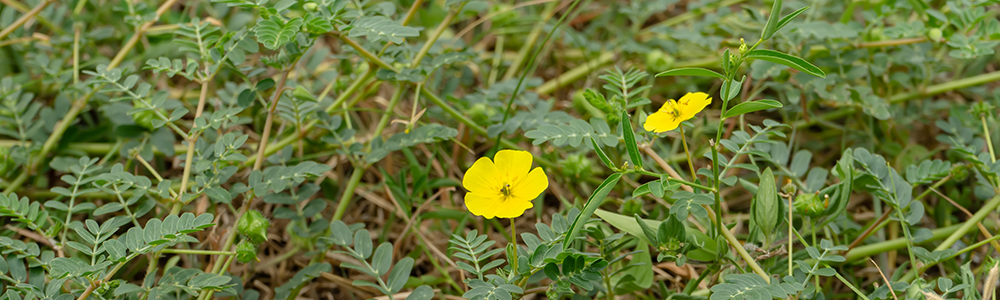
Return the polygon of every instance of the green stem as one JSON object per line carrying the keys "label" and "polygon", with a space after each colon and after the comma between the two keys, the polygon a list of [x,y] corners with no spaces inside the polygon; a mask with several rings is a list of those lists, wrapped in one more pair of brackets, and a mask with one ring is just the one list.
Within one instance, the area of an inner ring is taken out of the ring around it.
{"label": "green stem", "polygon": [[46,7],[50,4],[56,1],[54,0],[45,0],[40,3],[29,11],[25,13],[19,18],[5,28],[0,32],[0,39],[2,39],[20,27],[29,20],[34,17]]}
{"label": "green stem", "polygon": [[544,28],[544,26],[554,14],[554,10],[558,2],[549,2],[546,6],[541,14],[541,19],[535,26],[524,41],[524,46],[519,50],[517,58],[512,63],[504,75],[503,80],[508,80],[514,77],[524,60],[528,55]]}
{"label": "green stem", "polygon": [[[75,100],[69,110],[57,124],[43,145],[41,150],[19,176],[13,180],[3,193],[8,195],[26,182],[31,173],[35,171],[41,163],[53,149],[65,133],[69,126],[73,124],[77,117],[86,107],[89,100],[95,93],[103,88],[103,86],[93,89],[82,97]],[[110,69],[117,67],[120,63],[123,57],[135,46],[135,41],[165,13],[178,0],[167,0],[158,8],[152,20],[145,23],[137,29],[132,38],[119,51],[115,58],[107,64],[107,68]],[[12,30],[17,26],[10,26],[6,29]],[[0,34],[1,38],[7,34]],[[48,0],[45,2],[53,2],[52,0]],[[40,10],[41,8],[35,7]]]}
{"label": "green stem", "polygon": [[963,223],[959,229],[950,235],[940,244],[933,251],[941,251],[950,247],[962,237],[966,233],[980,222],[991,212],[1000,206],[1000,195],[995,196],[985,204],[968,220]]}
{"label": "green stem", "polygon": [[996,157],[993,144],[991,140],[991,136],[989,128],[987,124],[986,118],[985,114],[980,116],[980,118],[982,125],[988,149],[990,154],[991,162],[996,163]]}
{"label": "green stem", "polygon": [[343,216],[352,197],[353,197],[355,189],[359,183],[362,176],[365,171],[366,167],[356,167],[353,172],[350,178],[338,203],[338,205],[334,215],[331,221],[340,220]]}
{"label": "green stem", "polygon": [[[853,249],[845,256],[845,263],[853,262],[863,258],[894,250],[905,248],[908,241],[904,237],[869,245],[860,246]],[[962,224],[958,224],[947,227],[932,230],[932,236],[923,243],[940,240],[953,235],[961,236],[970,231],[975,226],[975,222],[970,222],[971,220]],[[973,224],[970,226],[965,226],[969,224]],[[992,220],[990,223],[995,224]]]}
{"label": "green stem", "polygon": [[457,9],[449,12],[449,13],[439,24],[435,31],[429,36],[428,40],[419,51],[414,58],[410,68],[417,68],[424,57],[433,45],[439,38],[445,29],[450,26],[452,21],[458,13],[462,11],[467,2],[461,2]]}
{"label": "green stem", "polygon": [[160,251],[162,253],[186,254],[203,255],[236,255],[236,253],[231,251],[226,251],[204,250],[180,249],[174,249],[168,248]]}
{"label": "green stem", "polygon": [[697,181],[696,170],[693,165],[693,161],[689,150],[688,145],[684,131],[684,126],[682,122],[678,127],[680,129],[680,133],[682,138],[682,143],[685,154],[687,158],[687,162],[689,166],[689,170],[691,174],[691,181]]}
{"label": "green stem", "polygon": [[[672,177],[667,178],[668,181],[682,184],[708,191],[715,191],[714,188],[700,184],[681,179]],[[632,169],[624,171],[626,174],[631,173],[637,173],[649,176],[658,177],[662,178],[663,175],[648,171],[644,170],[638,170]]]}

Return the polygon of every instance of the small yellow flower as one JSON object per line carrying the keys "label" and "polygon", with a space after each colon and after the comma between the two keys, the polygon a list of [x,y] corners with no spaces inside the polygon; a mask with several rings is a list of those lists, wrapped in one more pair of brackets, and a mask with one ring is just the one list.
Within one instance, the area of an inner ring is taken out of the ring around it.
{"label": "small yellow flower", "polygon": [[532,163],[532,156],[528,151],[502,150],[495,155],[494,161],[484,157],[477,160],[467,171],[463,179],[463,186],[469,191],[465,196],[465,203],[471,213],[489,219],[496,217],[503,218],[512,218],[520,216],[528,209],[532,207],[531,201],[543,192],[548,187],[548,181],[545,173],[539,166],[530,171]]}
{"label": "small yellow flower", "polygon": [[706,93],[698,92],[693,93],[688,93],[678,101],[672,100],[667,101],[658,111],[648,116],[644,124],[644,129],[651,132],[660,133],[676,129],[680,123],[693,117],[711,103],[711,99]]}

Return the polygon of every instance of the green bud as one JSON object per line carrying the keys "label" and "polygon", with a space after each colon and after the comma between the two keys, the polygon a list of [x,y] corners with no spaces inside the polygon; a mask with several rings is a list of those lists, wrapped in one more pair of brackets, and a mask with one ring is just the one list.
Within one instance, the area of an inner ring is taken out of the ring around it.
{"label": "green bud", "polygon": [[246,237],[251,242],[255,244],[259,244],[267,240],[267,231],[269,226],[269,222],[259,211],[251,210],[246,213],[239,221],[237,225],[238,232]]}
{"label": "green bud", "polygon": [[306,11],[314,12],[318,10],[318,4],[317,4],[313,2],[307,2],[309,3],[305,3],[304,6],[303,6]]}
{"label": "green bud", "polygon": [[797,191],[797,187],[790,179],[786,179],[786,183],[785,184],[782,188],[782,192],[786,195],[794,195]]}
{"label": "green bud", "polygon": [[801,194],[796,197],[793,203],[793,207],[797,214],[813,217],[821,216],[825,210],[828,199],[825,201],[819,197],[818,193],[816,194]]}
{"label": "green bud", "polygon": [[740,44],[739,49],[740,55],[745,55],[747,52],[748,51],[748,47],[745,42],[743,38],[740,39]]}
{"label": "green bud", "polygon": [[611,107],[608,105],[607,101],[604,96],[596,92],[591,89],[587,89],[583,91],[583,96],[586,101],[596,108],[607,114],[609,114],[613,112]]}
{"label": "green bud", "polygon": [[[150,130],[154,130],[155,129],[152,124],[152,120],[157,117],[156,116],[155,112],[152,110],[147,109],[147,110],[138,111],[131,114],[135,124]],[[145,108],[149,107],[140,101],[133,101],[133,106],[138,109]]]}
{"label": "green bud", "polygon": [[257,255],[257,247],[253,244],[249,243],[245,240],[240,242],[237,246],[236,255],[237,260],[241,263],[245,264],[253,261],[258,260]]}
{"label": "green bud", "polygon": [[933,28],[928,31],[927,36],[930,41],[937,42],[941,41],[943,37],[943,33],[941,29],[937,28]]}
{"label": "green bud", "polygon": [[623,202],[620,209],[620,213],[624,215],[633,215],[642,213],[642,206],[645,204],[640,199],[636,198],[632,198]]}
{"label": "green bud", "polygon": [[994,109],[992,105],[984,101],[980,101],[972,106],[971,111],[974,115],[978,117],[983,116],[990,116],[992,111]]}
{"label": "green bud", "polygon": [[957,181],[963,181],[967,179],[969,175],[969,165],[963,164],[958,164],[960,165],[956,165],[952,168],[950,173],[953,178]]}
{"label": "green bud", "polygon": [[591,174],[596,167],[591,159],[588,159],[585,154],[581,153],[568,155],[565,159],[560,159],[560,165],[563,165],[562,172],[564,176],[577,179],[585,178]]}
{"label": "green bud", "polygon": [[677,219],[671,214],[667,219],[660,223],[657,233],[657,249],[664,254],[673,255],[677,254],[677,251],[683,247],[686,240],[686,229],[681,221]]}
{"label": "green bud", "polygon": [[648,51],[645,55],[645,64],[647,69],[656,72],[660,72],[668,70],[672,68],[675,62],[674,58],[668,54],[662,51],[657,49],[657,50]]}
{"label": "green bud", "polygon": [[314,96],[307,90],[302,86],[298,86],[294,89],[293,94],[293,96],[298,99],[307,101],[316,102],[317,100],[315,96]]}

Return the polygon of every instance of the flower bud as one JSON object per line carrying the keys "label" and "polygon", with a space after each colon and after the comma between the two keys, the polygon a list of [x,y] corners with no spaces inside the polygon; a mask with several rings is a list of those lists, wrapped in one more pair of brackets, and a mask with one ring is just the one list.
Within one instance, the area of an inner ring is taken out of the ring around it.
{"label": "flower bud", "polygon": [[800,194],[795,199],[793,206],[797,214],[813,217],[821,216],[825,210],[826,206],[818,194]]}
{"label": "flower bud", "polygon": [[957,181],[963,181],[967,179],[969,175],[969,166],[965,164],[960,164],[953,167],[950,172],[951,176]]}
{"label": "flower bud", "polygon": [[992,105],[984,101],[980,101],[972,106],[971,111],[976,117],[985,116],[990,116],[993,109]]}
{"label": "flower bud", "polygon": [[647,69],[654,72],[660,72],[668,70],[674,65],[675,61],[673,57],[666,53],[662,51],[657,49],[657,50],[648,51],[645,55],[645,64]]}
{"label": "flower bud", "polygon": [[267,230],[269,226],[269,222],[259,211],[251,210],[246,213],[239,221],[237,225],[238,232],[246,237],[251,242],[255,244],[259,244],[267,240]]}
{"label": "flower bud", "polygon": [[937,28],[933,28],[928,31],[927,36],[930,41],[937,42],[941,41],[943,37],[943,33],[941,29]]}
{"label": "flower bud", "polygon": [[308,2],[303,5],[303,6],[306,11],[308,11],[313,12],[318,10],[318,4],[317,4],[313,2]]}
{"label": "flower bud", "polygon": [[[154,110],[146,110],[138,111],[131,114],[134,122],[138,125],[149,130],[154,130],[155,128],[152,124],[152,120],[156,117]],[[136,109],[147,108],[149,107],[140,101],[133,101],[133,105]]]}
{"label": "flower bud", "polygon": [[579,153],[569,155],[559,163],[563,166],[562,171],[564,176],[577,179],[585,178],[591,174],[595,168],[593,160],[587,158],[585,154]]}
{"label": "flower bud", "polygon": [[257,247],[253,244],[249,243],[244,240],[237,245],[236,256],[237,260],[241,263],[245,264],[255,260],[257,260]]}
{"label": "flower bud", "polygon": [[748,47],[745,42],[743,38],[741,38],[740,41],[739,51],[740,55],[746,55],[747,51],[748,51]]}

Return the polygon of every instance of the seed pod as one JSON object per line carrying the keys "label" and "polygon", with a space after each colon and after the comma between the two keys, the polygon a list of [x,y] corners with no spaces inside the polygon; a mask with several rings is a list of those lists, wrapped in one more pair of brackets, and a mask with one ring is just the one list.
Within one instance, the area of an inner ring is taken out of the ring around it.
{"label": "seed pod", "polygon": [[269,222],[259,211],[251,210],[246,213],[240,220],[237,227],[239,233],[243,235],[251,242],[255,244],[259,244],[267,240],[267,230],[269,226]]}
{"label": "seed pod", "polygon": [[257,247],[253,244],[249,243],[245,240],[237,244],[236,256],[237,260],[241,263],[245,264],[252,261],[257,260]]}
{"label": "seed pod", "polygon": [[308,2],[303,5],[303,8],[308,11],[313,12],[318,10],[318,4],[313,2]]}
{"label": "seed pod", "polygon": [[[152,124],[152,120],[156,117],[154,111],[150,109],[138,111],[130,115],[136,124],[140,126],[149,130],[153,130],[155,129]],[[145,104],[139,101],[133,101],[133,104],[136,109],[143,108],[149,108]]]}
{"label": "seed pod", "polygon": [[943,31],[939,28],[933,28],[928,31],[927,35],[928,39],[934,42],[938,42],[942,40],[943,36]]}
{"label": "seed pod", "polygon": [[824,200],[820,198],[818,194],[800,194],[795,199],[793,206],[797,214],[813,217],[821,216],[825,210]]}

